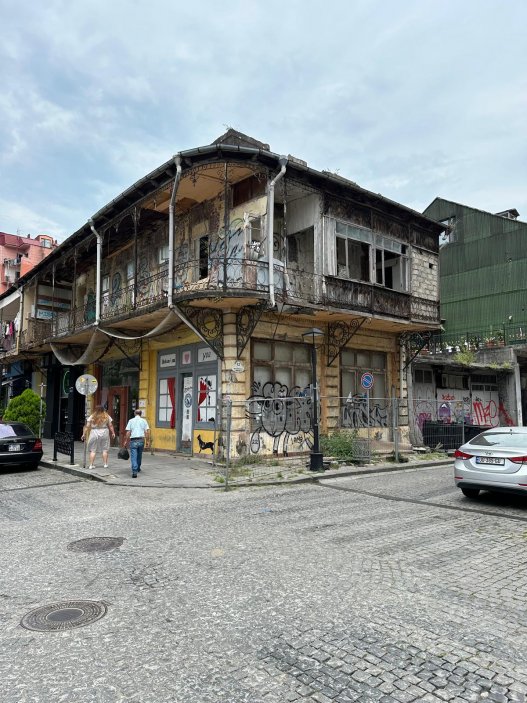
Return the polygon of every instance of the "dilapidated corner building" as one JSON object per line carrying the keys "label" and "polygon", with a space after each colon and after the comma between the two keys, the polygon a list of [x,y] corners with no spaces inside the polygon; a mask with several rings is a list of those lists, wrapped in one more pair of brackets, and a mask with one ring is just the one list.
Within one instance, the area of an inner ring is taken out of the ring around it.
{"label": "dilapidated corner building", "polygon": [[[273,154],[268,146],[231,129],[212,144],[182,152],[106,205],[12,290],[20,300],[21,327],[17,345],[3,360],[30,359],[46,377],[47,437],[59,429],[72,429],[78,437],[83,416],[83,399],[74,392],[74,380],[81,372],[92,372],[100,382],[94,401],[106,404],[120,435],[134,407],[143,408],[152,428],[156,449],[205,454],[225,445],[225,400],[232,402],[231,446],[233,457],[253,453],[295,454],[308,451],[312,444],[310,348],[302,334],[315,326],[325,333],[318,343],[317,381],[319,386],[322,432],[375,424],[375,439],[388,445],[394,439],[386,415],[392,398],[406,396],[404,340],[413,332],[438,328],[438,238],[443,227],[420,214],[331,173],[312,170],[300,159]],[[374,381],[367,407],[361,377],[369,371]],[[402,412],[398,420],[401,437],[407,437],[408,418]]]}

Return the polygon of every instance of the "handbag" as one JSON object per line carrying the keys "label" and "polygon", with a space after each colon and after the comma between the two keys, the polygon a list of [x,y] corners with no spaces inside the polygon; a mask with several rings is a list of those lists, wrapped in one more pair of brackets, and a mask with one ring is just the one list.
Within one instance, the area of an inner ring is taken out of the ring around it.
{"label": "handbag", "polygon": [[128,449],[125,447],[121,447],[118,452],[118,458],[120,459],[127,460],[131,457],[130,456]]}

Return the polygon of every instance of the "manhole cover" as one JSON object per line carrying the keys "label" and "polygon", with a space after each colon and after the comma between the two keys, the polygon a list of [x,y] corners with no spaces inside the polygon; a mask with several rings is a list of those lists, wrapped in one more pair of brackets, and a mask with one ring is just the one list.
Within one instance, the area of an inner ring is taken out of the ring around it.
{"label": "manhole cover", "polygon": [[92,537],[90,538],[86,538],[72,542],[67,546],[68,550],[80,552],[101,552],[113,550],[121,546],[125,539],[121,537]]}
{"label": "manhole cover", "polygon": [[42,632],[67,630],[88,625],[104,617],[107,611],[107,607],[103,602],[89,601],[67,601],[40,607],[30,612],[23,617],[20,623],[25,629]]}

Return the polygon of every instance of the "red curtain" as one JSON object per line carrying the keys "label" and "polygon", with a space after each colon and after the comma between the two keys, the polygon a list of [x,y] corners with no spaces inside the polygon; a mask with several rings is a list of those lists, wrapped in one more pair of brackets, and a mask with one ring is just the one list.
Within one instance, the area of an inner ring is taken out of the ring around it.
{"label": "red curtain", "polygon": [[172,409],[170,421],[170,428],[174,430],[175,424],[175,379],[176,378],[172,377],[167,379],[168,390],[172,406]]}

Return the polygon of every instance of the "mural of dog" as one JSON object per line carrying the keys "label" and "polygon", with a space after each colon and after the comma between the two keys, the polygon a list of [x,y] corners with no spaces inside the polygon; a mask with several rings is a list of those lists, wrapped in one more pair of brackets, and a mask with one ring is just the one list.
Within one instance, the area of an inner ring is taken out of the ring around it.
{"label": "mural of dog", "polygon": [[213,451],[214,453],[214,442],[210,441],[207,442],[203,441],[203,440],[200,434],[198,434],[197,437],[198,442],[200,449],[199,448],[199,452],[200,454],[203,450],[210,449],[212,453]]}

